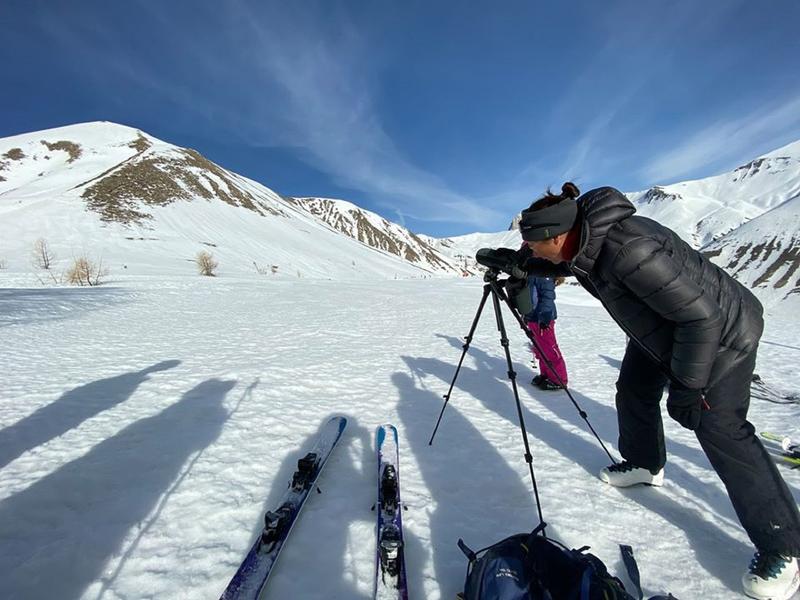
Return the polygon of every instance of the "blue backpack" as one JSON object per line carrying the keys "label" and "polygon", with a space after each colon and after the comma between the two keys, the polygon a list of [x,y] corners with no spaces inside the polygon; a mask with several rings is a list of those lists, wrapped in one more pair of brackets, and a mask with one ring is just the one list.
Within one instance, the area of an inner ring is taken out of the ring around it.
{"label": "blue backpack", "polygon": [[[610,574],[602,561],[592,554],[587,552],[588,548],[570,549],[560,543],[541,534],[541,526],[531,533],[514,535],[476,553],[471,550],[460,539],[458,545],[467,557],[469,562],[462,600],[638,600],[642,598],[637,569],[629,546],[621,547],[631,579],[636,587],[637,596],[629,594],[620,580]],[[651,600],[676,600],[671,596],[655,596]]]}

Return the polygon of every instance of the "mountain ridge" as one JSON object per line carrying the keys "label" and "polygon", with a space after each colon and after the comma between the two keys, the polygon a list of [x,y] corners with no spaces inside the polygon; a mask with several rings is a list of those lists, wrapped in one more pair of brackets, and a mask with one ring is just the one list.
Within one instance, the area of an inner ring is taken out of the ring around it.
{"label": "mountain ridge", "polygon": [[[0,211],[9,221],[27,210],[43,223],[56,218],[40,203],[59,204],[70,213],[60,217],[92,230],[90,221],[123,239],[156,242],[160,236],[195,238],[185,225],[201,219],[204,211],[221,218],[219,202],[239,211],[224,215],[230,235],[241,236],[241,219],[250,222],[248,237],[256,245],[269,246],[266,237],[282,247],[270,249],[287,257],[294,250],[303,255],[304,271],[315,277],[354,276],[360,267],[357,257],[368,251],[371,276],[398,277],[452,276],[465,274],[453,261],[404,228],[385,219],[366,236],[364,227],[351,232],[330,218],[314,214],[309,202],[281,196],[266,186],[232,172],[205,158],[196,150],[174,146],[132,127],[105,122],[92,122],[19,135],[0,140]],[[346,249],[341,258],[315,248],[314,244],[287,241],[311,233],[309,226],[323,239],[338,238],[336,245]],[[258,260],[245,255],[247,240],[241,240],[236,257],[237,271],[258,270]],[[214,241],[194,239],[191,244],[222,248],[226,246],[222,232],[216,232]],[[64,231],[46,236],[62,251],[75,241],[64,239]],[[357,220],[363,224],[374,224],[380,216],[358,208]],[[7,231],[8,237],[23,238],[22,245],[31,246],[34,233],[20,235]],[[298,230],[289,235],[265,235],[269,229]],[[184,213],[190,204],[197,214],[178,218],[172,213]],[[357,207],[352,205],[345,213],[352,221]],[[17,243],[15,263],[24,251]],[[321,265],[339,264],[333,271]]]}
{"label": "mountain ridge", "polygon": [[[19,264],[35,239],[46,235],[63,254],[82,249],[119,245],[123,241],[153,242],[144,254],[124,243],[131,252],[149,255],[145,261],[151,267],[159,262],[154,256],[166,250],[180,253],[185,264],[199,246],[215,248],[232,272],[264,271],[263,263],[293,265],[280,272],[312,277],[413,277],[474,275],[481,272],[473,257],[478,248],[488,246],[518,247],[517,214],[507,231],[440,238],[417,234],[373,212],[342,199],[282,196],[268,187],[217,165],[195,150],[168,144],[136,128],[108,122],[91,122],[0,138],[0,237],[9,241],[0,247],[0,258]],[[800,141],[796,141],[761,155],[724,174],[625,193],[640,214],[664,223],[770,302],[800,296],[800,280],[795,280],[800,229],[795,199],[800,195]],[[31,221],[44,225],[37,236]]]}

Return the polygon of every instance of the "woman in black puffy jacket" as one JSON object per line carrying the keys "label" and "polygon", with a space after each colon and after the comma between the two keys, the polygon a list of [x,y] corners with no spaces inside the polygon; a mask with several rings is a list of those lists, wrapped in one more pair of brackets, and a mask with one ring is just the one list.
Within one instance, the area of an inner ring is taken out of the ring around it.
{"label": "woman in black puffy jacket", "polygon": [[743,578],[744,592],[755,598],[789,598],[800,585],[797,558],[800,554],[800,514],[789,490],[746,418],[758,343],[763,329],[762,306],[752,293],[669,229],[650,219],[635,215],[635,207],[616,188],[599,188],[580,196],[574,184],[566,183],[560,195],[546,194],[521,213],[520,232],[528,247],[519,252],[519,267],[536,276],[571,276],[600,301],[630,339],[620,369],[616,398],[619,428],[619,450],[624,460],[601,470],[600,478],[612,485],[624,487],[636,484],[662,485],[666,458],[660,403],[666,386],[668,414],[684,427],[694,431],[711,464],[724,483],[735,510],[757,551]]}

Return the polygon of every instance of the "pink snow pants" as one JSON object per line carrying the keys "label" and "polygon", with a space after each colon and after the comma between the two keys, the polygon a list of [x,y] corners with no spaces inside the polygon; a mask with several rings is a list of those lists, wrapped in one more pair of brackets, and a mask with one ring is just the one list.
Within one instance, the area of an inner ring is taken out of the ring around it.
{"label": "pink snow pants", "polygon": [[[539,370],[542,375],[551,381],[557,383],[567,385],[568,381],[566,365],[557,343],[555,331],[556,320],[552,320],[548,329],[542,329],[537,322],[527,322],[528,327],[541,350],[541,354],[535,345],[532,352],[538,361]],[[546,360],[549,360],[553,367],[553,370],[548,367]]]}

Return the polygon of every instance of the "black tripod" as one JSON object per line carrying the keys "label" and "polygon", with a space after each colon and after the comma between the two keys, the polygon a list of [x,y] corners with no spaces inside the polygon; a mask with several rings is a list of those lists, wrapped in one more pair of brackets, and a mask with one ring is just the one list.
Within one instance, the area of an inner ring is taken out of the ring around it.
{"label": "black tripod", "polygon": [[457,378],[489,295],[491,294],[497,325],[501,338],[500,342],[505,354],[508,368],[507,374],[513,390],[525,452],[524,458],[529,467],[542,535],[546,526],[543,518],[537,484],[532,463],[533,459],[530,449],[516,381],[517,374],[514,369],[509,348],[509,343],[503,319],[500,301],[505,302],[521,328],[537,350],[540,356],[544,357],[545,362],[558,379],[557,383],[561,385],[594,436],[614,464],[616,462],[590,423],[586,412],[581,409],[564,382],[557,374],[550,360],[543,354],[537,341],[526,325],[519,312],[511,303],[503,286],[507,280],[498,280],[500,271],[490,267],[484,274],[483,294],[471,327],[466,337],[459,362],[447,393],[443,396],[445,400],[429,442],[431,446],[434,439],[453,390]]}

